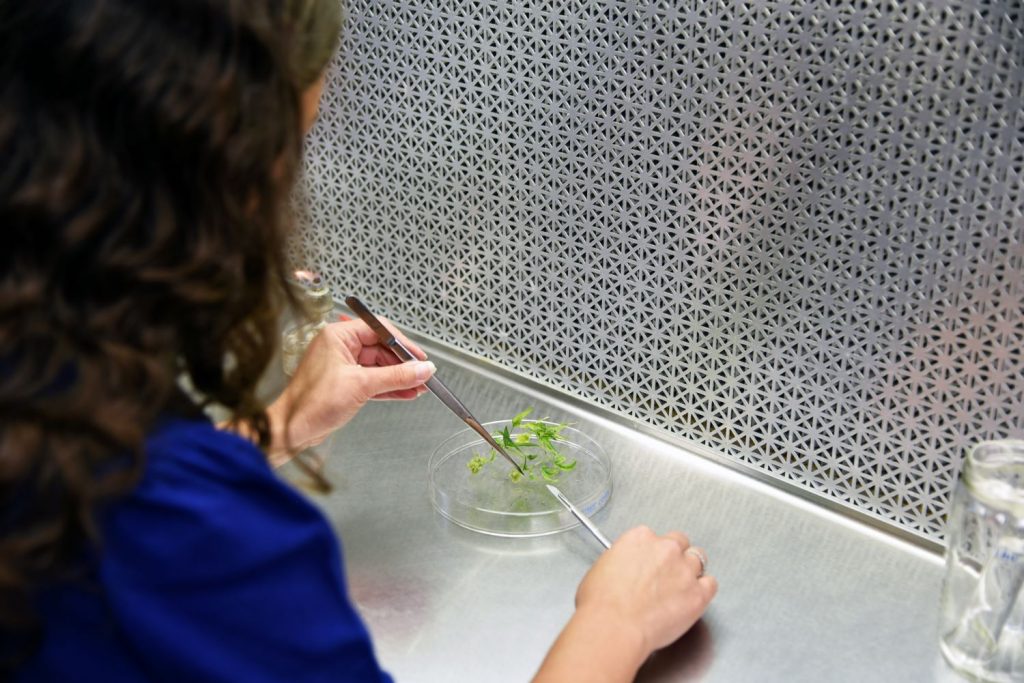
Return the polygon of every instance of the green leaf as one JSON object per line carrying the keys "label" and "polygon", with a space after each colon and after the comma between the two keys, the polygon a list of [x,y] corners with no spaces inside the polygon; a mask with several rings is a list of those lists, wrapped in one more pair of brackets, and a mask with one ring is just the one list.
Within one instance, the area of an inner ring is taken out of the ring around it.
{"label": "green leaf", "polygon": [[549,442],[551,441],[544,439],[546,440],[539,440],[538,444],[543,450],[547,452],[553,456],[560,454],[558,450]]}
{"label": "green leaf", "polygon": [[529,415],[533,410],[533,406],[527,408],[523,411],[514,416],[512,420],[512,425],[513,429],[519,426],[523,419]]}
{"label": "green leaf", "polygon": [[[529,420],[525,419],[534,411],[531,406],[512,417],[511,423],[498,432],[494,432],[492,436],[504,449],[518,454],[522,472],[515,470],[509,472],[509,478],[516,483],[526,480],[535,481],[542,478],[547,481],[556,482],[559,474],[575,469],[578,461],[567,459],[558,449],[560,433],[568,424],[564,423],[554,424],[546,423],[542,420]],[[467,464],[473,473],[495,459],[498,454],[495,450],[491,449],[487,458],[477,456]]]}

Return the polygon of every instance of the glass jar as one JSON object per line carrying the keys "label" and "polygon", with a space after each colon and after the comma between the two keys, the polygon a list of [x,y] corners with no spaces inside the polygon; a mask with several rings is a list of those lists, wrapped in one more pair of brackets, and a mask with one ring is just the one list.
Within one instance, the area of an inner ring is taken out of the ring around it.
{"label": "glass jar", "polygon": [[288,377],[293,374],[306,349],[319,332],[333,320],[334,302],[331,290],[321,276],[310,271],[301,270],[295,272],[291,281],[297,292],[299,300],[305,310],[296,312],[300,317],[299,321],[287,327],[283,332],[281,352],[283,371]]}
{"label": "glass jar", "polygon": [[[294,317],[283,329],[281,351],[282,368],[287,377],[291,377],[310,344],[319,332],[335,319],[333,294],[321,275],[307,270],[296,270],[289,279],[289,283],[294,290],[301,309],[292,312]],[[295,454],[288,466],[290,470],[297,470],[296,475],[305,475],[296,477],[286,476],[299,486],[313,493],[329,493],[333,488],[323,472],[326,454],[332,451],[335,431],[318,446],[309,448]]]}
{"label": "glass jar", "polygon": [[946,660],[954,669],[976,680],[1000,682],[1024,681],[1024,440],[980,442],[968,455],[953,498],[948,521],[946,568],[940,623],[940,648]]}

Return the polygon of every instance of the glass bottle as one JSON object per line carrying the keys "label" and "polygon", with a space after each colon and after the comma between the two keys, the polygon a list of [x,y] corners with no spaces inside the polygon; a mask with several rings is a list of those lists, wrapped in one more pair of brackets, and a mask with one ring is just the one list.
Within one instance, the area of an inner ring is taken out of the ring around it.
{"label": "glass bottle", "polygon": [[304,310],[296,312],[299,317],[298,321],[285,328],[282,340],[282,363],[284,372],[288,377],[293,374],[306,349],[319,332],[334,319],[334,301],[330,288],[321,276],[311,271],[300,270],[293,273],[292,282],[297,289],[298,298]]}
{"label": "glass bottle", "polygon": [[974,447],[967,456],[960,480],[954,493],[948,522],[946,568],[940,623],[940,648],[945,658],[954,669],[976,680],[1004,683],[1024,681],[1024,440],[987,441]]}

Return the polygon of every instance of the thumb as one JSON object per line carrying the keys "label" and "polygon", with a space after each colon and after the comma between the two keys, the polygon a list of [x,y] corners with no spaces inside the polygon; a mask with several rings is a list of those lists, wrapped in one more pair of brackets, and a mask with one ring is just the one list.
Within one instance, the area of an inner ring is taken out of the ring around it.
{"label": "thumb", "polygon": [[422,384],[432,376],[436,369],[435,365],[429,361],[413,361],[382,367],[370,367],[364,368],[365,386],[369,395],[375,396],[393,391],[413,388]]}

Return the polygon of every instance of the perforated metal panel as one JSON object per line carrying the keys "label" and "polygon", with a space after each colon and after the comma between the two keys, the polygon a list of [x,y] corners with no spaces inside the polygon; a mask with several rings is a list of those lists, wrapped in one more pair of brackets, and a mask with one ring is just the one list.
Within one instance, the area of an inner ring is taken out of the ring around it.
{"label": "perforated metal panel", "polygon": [[306,228],[300,248],[312,253],[339,293],[357,292],[399,323],[543,380],[927,537],[941,538],[944,508],[966,447],[983,438],[1024,435],[1024,8],[1017,2],[504,2],[496,1],[354,2],[308,153]]}

